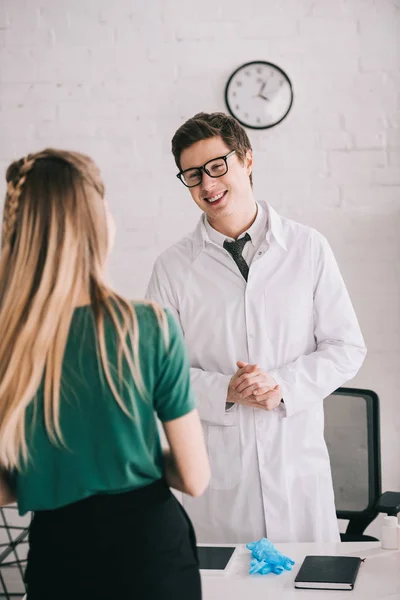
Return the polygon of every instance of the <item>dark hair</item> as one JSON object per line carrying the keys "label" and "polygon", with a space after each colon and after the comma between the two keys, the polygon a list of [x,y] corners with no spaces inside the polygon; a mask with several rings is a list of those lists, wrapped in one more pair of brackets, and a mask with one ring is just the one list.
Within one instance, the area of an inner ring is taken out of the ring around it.
{"label": "dark hair", "polygon": [[[235,150],[240,161],[244,162],[248,150],[252,150],[250,141],[246,132],[240,124],[232,117],[220,112],[211,113],[211,114],[202,112],[195,115],[178,128],[172,139],[172,152],[178,169],[181,169],[180,159],[182,151],[188,148],[199,141],[217,136],[221,137],[230,150]],[[253,185],[251,172],[249,177],[251,185]]]}

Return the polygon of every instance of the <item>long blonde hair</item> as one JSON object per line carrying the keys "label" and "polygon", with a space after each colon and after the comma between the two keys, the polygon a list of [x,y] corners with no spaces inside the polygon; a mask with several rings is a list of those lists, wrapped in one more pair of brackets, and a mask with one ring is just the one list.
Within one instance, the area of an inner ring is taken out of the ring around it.
{"label": "long blonde hair", "polygon": [[[2,247],[0,262],[0,468],[21,468],[21,458],[25,463],[29,456],[25,425],[26,409],[33,401],[43,379],[44,385],[44,414],[46,431],[53,444],[63,443],[60,421],[60,386],[63,358],[72,317],[82,289],[88,292],[96,323],[98,351],[106,378],[117,403],[128,416],[132,417],[132,406],[128,406],[119,393],[123,360],[128,365],[140,395],[145,398],[146,392],[140,369],[138,353],[138,325],[134,306],[105,284],[103,271],[108,252],[109,240],[103,182],[96,166],[90,158],[79,153],[48,149],[11,163],[6,173],[7,189],[3,214]],[[118,345],[118,374],[109,361],[106,350],[104,321],[105,316],[111,319],[117,333]],[[165,312],[156,305],[152,305],[168,342],[168,329]]]}

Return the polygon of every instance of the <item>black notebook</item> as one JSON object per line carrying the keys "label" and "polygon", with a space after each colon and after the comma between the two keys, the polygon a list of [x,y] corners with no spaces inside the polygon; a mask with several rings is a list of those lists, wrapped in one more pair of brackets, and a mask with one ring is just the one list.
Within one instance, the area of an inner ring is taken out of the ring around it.
{"label": "black notebook", "polygon": [[295,579],[295,588],[318,589],[352,590],[353,588],[362,559],[360,557],[342,556],[306,556],[298,573]]}

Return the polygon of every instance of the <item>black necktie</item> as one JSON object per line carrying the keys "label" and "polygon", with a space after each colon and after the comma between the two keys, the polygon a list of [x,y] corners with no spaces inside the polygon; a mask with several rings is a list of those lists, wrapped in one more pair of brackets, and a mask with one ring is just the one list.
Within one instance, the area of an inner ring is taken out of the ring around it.
{"label": "black necktie", "polygon": [[243,237],[235,241],[224,240],[223,246],[232,256],[245,280],[247,281],[249,268],[245,260],[242,255],[245,244],[251,239],[249,234],[247,232]]}

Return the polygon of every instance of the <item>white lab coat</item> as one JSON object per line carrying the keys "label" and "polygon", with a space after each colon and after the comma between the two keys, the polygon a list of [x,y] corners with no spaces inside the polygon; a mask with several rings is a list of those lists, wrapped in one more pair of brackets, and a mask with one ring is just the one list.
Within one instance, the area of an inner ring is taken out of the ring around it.
{"label": "white lab coat", "polygon": [[[329,458],[323,434],[324,424],[323,399],[354,376],[364,360],[366,349],[353,308],[333,254],[325,238],[315,230],[281,217],[268,205],[261,203],[269,217],[268,231],[250,266],[247,284],[227,251],[210,241],[204,225],[204,214],[195,231],[170,248],[157,259],[147,292],[148,297],[171,309],[181,324],[190,357],[191,377],[204,430],[212,472],[209,488],[201,498],[183,497],[183,503],[193,522],[199,542],[229,543],[250,542],[266,536],[273,542],[339,541]],[[257,364],[276,379],[283,392],[284,403],[270,412],[235,404],[228,412],[225,404],[229,380],[236,370],[236,360]]]}

